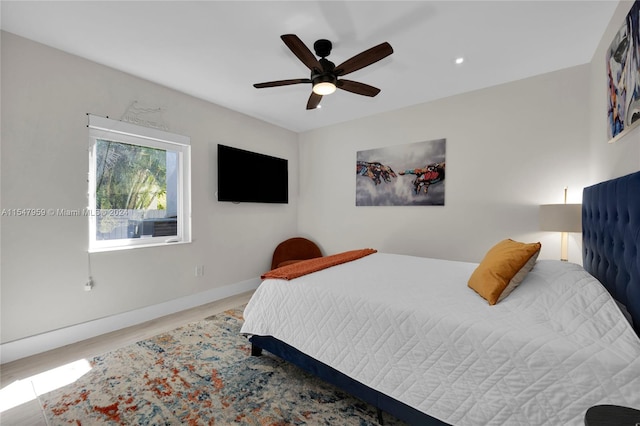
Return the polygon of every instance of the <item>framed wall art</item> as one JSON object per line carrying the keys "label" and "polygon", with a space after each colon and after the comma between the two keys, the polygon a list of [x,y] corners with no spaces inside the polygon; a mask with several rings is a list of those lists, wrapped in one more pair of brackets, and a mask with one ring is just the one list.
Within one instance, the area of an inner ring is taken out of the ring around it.
{"label": "framed wall art", "polygon": [[428,141],[361,151],[357,151],[356,166],[356,206],[443,206],[445,199],[445,187],[444,183],[446,164],[445,158],[446,148],[446,138]]}
{"label": "framed wall art", "polygon": [[609,143],[613,142],[632,128],[640,124],[640,0],[636,0],[627,15],[624,23],[615,36],[606,53],[606,63],[608,86],[608,124],[607,128]]}

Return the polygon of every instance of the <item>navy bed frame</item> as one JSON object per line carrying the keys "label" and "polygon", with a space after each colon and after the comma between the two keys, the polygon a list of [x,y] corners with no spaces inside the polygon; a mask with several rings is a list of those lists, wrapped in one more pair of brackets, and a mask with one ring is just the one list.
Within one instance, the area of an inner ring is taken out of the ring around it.
{"label": "navy bed frame", "polygon": [[[631,315],[636,333],[640,336],[640,171],[632,174],[604,182],[585,188],[583,192],[582,224],[583,230],[583,267],[602,283],[616,300],[623,304]],[[412,425],[441,426],[447,424],[371,388],[308,356],[287,344],[269,336],[253,336],[249,339],[252,344],[252,355],[259,356],[263,349],[344,390],[377,408],[378,412],[378,421],[382,424],[382,410]]]}
{"label": "navy bed frame", "polygon": [[585,188],[583,192],[582,224],[583,232],[583,267],[603,284],[614,298],[625,306],[632,318],[635,332],[640,336],[640,171],[625,176],[607,181]]}

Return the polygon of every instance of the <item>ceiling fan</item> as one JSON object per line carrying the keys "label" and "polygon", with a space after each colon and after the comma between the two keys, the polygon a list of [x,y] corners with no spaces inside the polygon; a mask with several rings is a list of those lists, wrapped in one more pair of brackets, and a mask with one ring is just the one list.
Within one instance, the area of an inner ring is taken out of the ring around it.
{"label": "ceiling fan", "polygon": [[317,59],[301,40],[294,34],[281,35],[282,40],[298,59],[311,70],[310,78],[281,80],[254,84],[254,88],[262,88],[307,83],[312,83],[312,92],[308,100],[306,110],[314,109],[318,106],[323,96],[333,93],[337,88],[361,95],[373,97],[379,93],[380,89],[366,84],[346,79],[338,78],[370,65],[392,54],[393,50],[390,44],[385,42],[371,48],[356,55],[337,66],[326,58],[331,52],[332,44],[329,40],[323,39],[317,40],[314,44],[314,49],[319,59]]}

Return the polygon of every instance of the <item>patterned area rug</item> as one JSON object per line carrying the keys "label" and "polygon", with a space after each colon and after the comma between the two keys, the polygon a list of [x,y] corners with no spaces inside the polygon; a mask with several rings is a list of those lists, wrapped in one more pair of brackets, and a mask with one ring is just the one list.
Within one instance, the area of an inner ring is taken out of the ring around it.
{"label": "patterned area rug", "polygon": [[[236,308],[127,347],[93,358],[91,371],[72,384],[40,397],[50,425],[223,425],[230,424],[271,426],[290,425],[377,425],[376,410],[371,406],[349,395],[266,352],[262,357],[250,357],[250,343],[239,333],[242,322],[242,308]],[[384,425],[399,425],[403,424],[385,413]]]}

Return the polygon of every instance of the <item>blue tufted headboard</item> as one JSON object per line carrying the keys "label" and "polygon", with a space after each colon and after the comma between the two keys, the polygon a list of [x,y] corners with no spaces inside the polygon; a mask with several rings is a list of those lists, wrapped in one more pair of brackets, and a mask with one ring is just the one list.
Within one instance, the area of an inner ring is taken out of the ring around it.
{"label": "blue tufted headboard", "polygon": [[640,336],[640,171],[584,188],[583,195],[582,221],[583,233],[583,267],[602,283],[616,300],[625,305],[632,317],[636,333]]}

